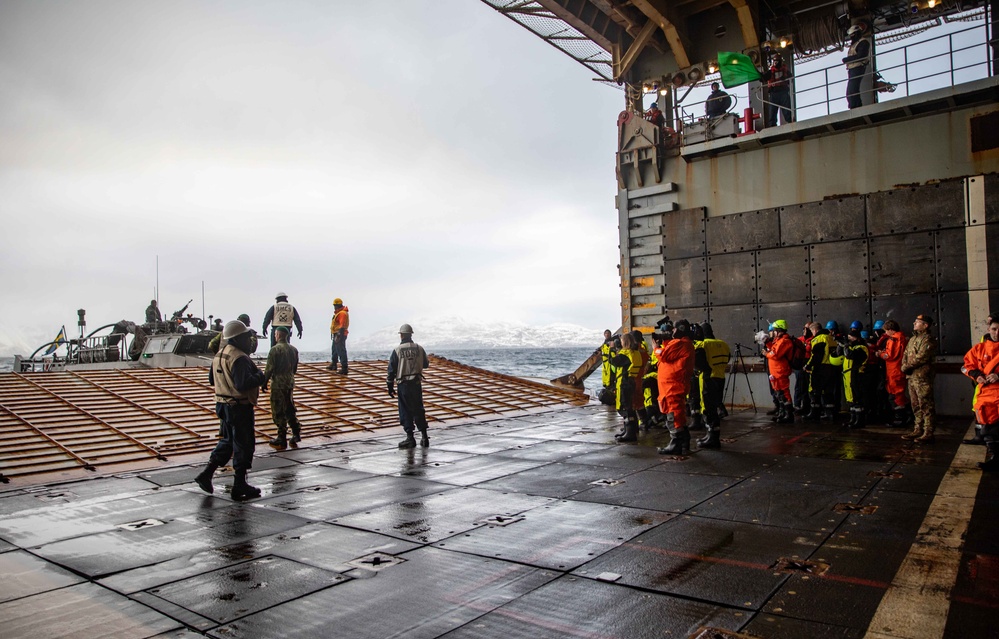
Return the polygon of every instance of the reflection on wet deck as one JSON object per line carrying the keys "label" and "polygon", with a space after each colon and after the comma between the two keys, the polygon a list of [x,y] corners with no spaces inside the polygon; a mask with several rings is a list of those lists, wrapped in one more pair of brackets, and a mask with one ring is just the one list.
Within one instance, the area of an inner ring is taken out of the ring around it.
{"label": "reflection on wet deck", "polygon": [[[185,466],[44,486],[8,489],[0,494],[0,618],[3,637],[93,636],[146,637],[204,633],[216,637],[629,637],[688,637],[705,627],[757,637],[863,637],[915,540],[968,425],[954,421],[940,426],[936,447],[920,449],[886,427],[851,432],[833,425],[774,426],[765,416],[742,412],[725,420],[722,451],[698,451],[679,461],[655,453],[669,438],[661,429],[644,434],[636,446],[613,442],[620,418],[602,406],[592,405],[432,428],[430,448],[397,450],[398,431],[258,456],[249,479],[263,490],[262,498],[237,504],[227,497],[227,474],[217,475],[215,495],[205,495],[192,482],[197,466]],[[995,549],[987,524],[996,511],[995,486],[985,477],[972,524],[966,554],[945,636],[983,636],[994,613]]]}

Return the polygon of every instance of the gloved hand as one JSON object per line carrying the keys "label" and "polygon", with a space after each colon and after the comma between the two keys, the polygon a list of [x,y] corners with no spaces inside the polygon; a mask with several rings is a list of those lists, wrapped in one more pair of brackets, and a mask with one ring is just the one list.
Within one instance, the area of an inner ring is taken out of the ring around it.
{"label": "gloved hand", "polygon": [[267,330],[265,329],[263,329],[261,335],[261,336],[265,338],[269,335],[267,335]]}
{"label": "gloved hand", "polygon": [[297,333],[298,339],[302,339],[303,332],[301,331],[303,330],[299,330]]}
{"label": "gloved hand", "polygon": [[390,397],[395,397],[395,393],[394,386],[392,382],[387,382],[387,390]]}

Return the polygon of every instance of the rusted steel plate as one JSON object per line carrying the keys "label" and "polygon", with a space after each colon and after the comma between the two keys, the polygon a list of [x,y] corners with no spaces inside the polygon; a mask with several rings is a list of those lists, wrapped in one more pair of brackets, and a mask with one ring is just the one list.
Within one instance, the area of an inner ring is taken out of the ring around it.
{"label": "rusted steel plate", "polygon": [[[7,477],[84,468],[92,470],[119,463],[156,462],[171,456],[210,451],[216,444],[219,425],[206,368],[185,368],[0,374],[0,473]],[[301,364],[296,380],[295,400],[304,438],[397,426],[398,418],[397,403],[385,393],[385,361],[352,361],[350,377],[331,374],[322,363]],[[588,396],[573,391],[486,371],[441,358],[434,358],[425,374],[424,397],[429,422],[443,422],[564,405],[587,404]],[[274,432],[267,395],[263,394],[256,412],[257,442],[265,442]]]}

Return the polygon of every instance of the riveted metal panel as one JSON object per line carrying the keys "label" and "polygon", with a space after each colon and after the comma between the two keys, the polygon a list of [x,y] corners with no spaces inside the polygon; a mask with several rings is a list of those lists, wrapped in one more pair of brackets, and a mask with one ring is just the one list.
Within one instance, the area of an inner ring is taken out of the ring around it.
{"label": "riveted metal panel", "polygon": [[804,301],[810,299],[810,267],[809,246],[793,246],[785,248],[761,250],[757,252],[757,280],[758,300],[760,304],[779,302]]}
{"label": "riveted metal panel", "polygon": [[937,291],[967,291],[968,285],[968,272],[966,238],[965,229],[949,229],[935,233],[935,250],[937,285]]}
{"label": "riveted metal panel", "polygon": [[782,207],[779,210],[781,244],[785,246],[861,238],[866,235],[865,214],[865,199],[862,195]]}
{"label": "riveted metal panel", "polygon": [[666,304],[668,308],[687,307],[698,307],[707,305],[707,282],[705,258],[701,257],[671,260],[664,263],[665,271],[664,275]]}
{"label": "riveted metal panel", "polygon": [[906,334],[911,334],[913,320],[919,313],[926,313],[937,319],[939,315],[937,305],[937,296],[933,294],[921,294],[919,295],[905,295],[877,296],[872,299],[873,319],[882,320],[895,319]]}
{"label": "riveted metal panel", "polygon": [[836,321],[841,332],[846,332],[853,321],[858,320],[864,323],[865,327],[872,326],[869,300],[865,298],[859,299],[855,298],[847,299],[836,299],[813,301],[813,319],[824,326],[830,320]]}
{"label": "riveted metal panel", "polygon": [[957,180],[949,182],[915,187],[910,187],[871,194],[867,196],[867,228],[870,235],[877,236],[953,227],[960,227],[965,225],[964,202],[964,181]]}
{"label": "riveted metal panel", "polygon": [[869,295],[867,240],[850,240],[811,245],[810,255],[811,271],[811,294],[813,300],[865,297]]}
{"label": "riveted metal panel", "polygon": [[663,261],[661,255],[655,254],[654,255],[630,256],[629,263],[632,275],[643,275],[653,273],[663,273]]}
{"label": "riveted metal panel", "polygon": [[[985,221],[989,223],[999,223],[999,175],[995,174],[989,174],[984,176],[985,206]],[[971,224],[981,223],[982,220],[972,219]]]}
{"label": "riveted metal panel", "polygon": [[728,253],[775,247],[779,246],[779,221],[777,209],[765,209],[710,218],[705,221],[707,250],[708,254]]}
{"label": "riveted metal panel", "polygon": [[[734,348],[736,343],[752,347],[754,343],[754,334],[760,330],[758,308],[753,304],[748,305],[720,306],[711,306],[709,319],[716,337],[729,343]],[[743,353],[749,356],[748,350]]]}
{"label": "riveted metal panel", "polygon": [[889,236],[870,238],[871,289],[873,295],[897,295],[934,292],[936,284],[936,275],[934,251],[935,241],[934,234],[930,232],[923,232]]}
{"label": "riveted metal panel", "polygon": [[759,305],[759,314],[761,327],[780,319],[784,319],[787,323],[789,334],[793,336],[800,335],[802,329],[806,322],[810,322],[812,318],[812,303],[805,301],[800,301]]}
{"label": "riveted metal panel", "polygon": [[[667,311],[671,320],[675,322],[681,319],[685,319],[692,323],[700,323],[707,320],[709,315],[709,311],[707,307],[687,307],[685,308],[672,308]],[[661,319],[661,315],[656,319]]]}
{"label": "riveted metal panel", "polygon": [[705,252],[704,241],[705,234],[704,223],[706,208],[699,207],[662,214],[662,234],[663,256],[668,259],[702,256]]}
{"label": "riveted metal panel", "polygon": [[938,331],[939,351],[941,355],[964,355],[973,343],[977,342],[985,331],[982,329],[981,334],[971,335],[969,312],[969,296],[967,291],[941,293],[939,297],[939,317],[935,325]]}
{"label": "riveted metal panel", "polygon": [[756,283],[755,252],[740,252],[742,253],[724,254],[709,256],[707,260],[708,274],[709,301],[711,305],[749,304],[756,302]]}

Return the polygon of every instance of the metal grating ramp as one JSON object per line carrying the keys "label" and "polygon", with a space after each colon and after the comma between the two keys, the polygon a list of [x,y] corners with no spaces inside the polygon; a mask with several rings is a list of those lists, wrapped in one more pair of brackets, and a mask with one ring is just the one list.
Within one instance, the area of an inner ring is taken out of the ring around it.
{"label": "metal grating ramp", "polygon": [[[173,456],[209,451],[215,446],[219,426],[206,368],[130,369],[101,371],[0,374],[0,476],[10,477],[80,469],[94,470],[117,464],[165,460]],[[296,378],[295,402],[305,438],[398,426],[397,403],[385,393],[385,361],[352,361],[349,378],[327,372],[324,363],[302,363]],[[425,372],[424,397],[429,423],[439,423],[550,407],[587,404],[587,395],[531,381],[486,371],[434,356],[430,368]],[[256,417],[258,443],[265,443],[274,432],[266,394],[262,394]]]}

